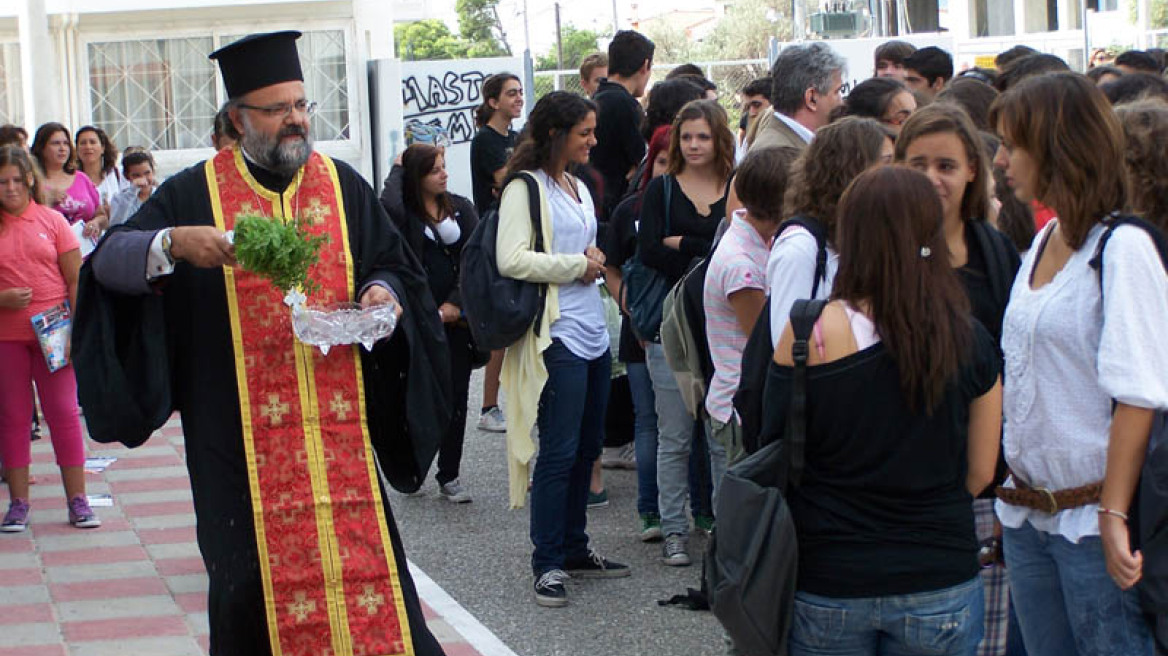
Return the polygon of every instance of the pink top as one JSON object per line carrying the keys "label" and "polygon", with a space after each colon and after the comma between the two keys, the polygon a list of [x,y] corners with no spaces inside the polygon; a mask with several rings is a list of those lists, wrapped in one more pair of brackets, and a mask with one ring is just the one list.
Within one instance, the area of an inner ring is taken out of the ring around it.
{"label": "pink top", "polygon": [[705,401],[705,408],[710,417],[726,424],[733,414],[732,398],[740,382],[742,353],[748,337],[739,326],[736,313],[730,303],[729,296],[736,292],[749,289],[767,290],[766,267],[770,250],[768,245],[753,227],[744,220],[739,212],[734,212],[729,226],[711,257],[705,280],[703,302],[706,314],[707,341],[715,371]]}
{"label": "pink top", "polygon": [[79,170],[74,176],[74,180],[71,186],[66,190],[64,198],[52,208],[64,215],[70,225],[79,221],[89,221],[93,219],[101,203],[101,196],[87,175]]}
{"label": "pink top", "polygon": [[77,237],[60,213],[31,201],[28,207],[19,217],[0,210],[0,290],[15,288],[32,288],[32,300],[27,308],[19,309],[0,308],[0,341],[30,341],[36,339],[31,323],[31,317],[68,299],[68,289],[58,262],[60,254],[79,249]]}

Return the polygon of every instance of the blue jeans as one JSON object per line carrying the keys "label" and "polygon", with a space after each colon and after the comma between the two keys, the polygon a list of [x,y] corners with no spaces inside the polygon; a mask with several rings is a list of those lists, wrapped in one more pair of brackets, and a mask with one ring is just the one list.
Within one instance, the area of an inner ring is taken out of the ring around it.
{"label": "blue jeans", "polygon": [[868,598],[829,598],[802,592],[796,593],[789,645],[790,656],[899,656],[922,655],[973,656],[983,631],[984,600],[980,576],[946,589],[913,594]]}
{"label": "blue jeans", "polygon": [[1153,652],[1151,636],[1142,616],[1136,590],[1119,590],[1107,573],[1100,538],[1094,536],[1082,538],[1077,545],[1060,536],[1037,530],[1028,522],[1018,529],[1003,527],[1003,545],[1012,596],[1027,651],[1030,656],[1150,656]]}
{"label": "blue jeans", "polygon": [[637,468],[638,493],[637,510],[639,514],[659,514],[657,499],[658,495],[657,480],[657,418],[652,383],[645,363],[627,363],[627,373],[634,410],[634,439]]}
{"label": "blue jeans", "polygon": [[586,507],[592,464],[600,455],[603,441],[605,416],[610,388],[611,359],[607,351],[595,360],[585,360],[575,355],[557,339],[542,355],[549,376],[541,395],[538,414],[539,451],[532,480],[530,520],[530,537],[533,544],[532,567],[536,576],[553,569],[562,569],[566,559],[587,555],[589,539],[586,533]]}

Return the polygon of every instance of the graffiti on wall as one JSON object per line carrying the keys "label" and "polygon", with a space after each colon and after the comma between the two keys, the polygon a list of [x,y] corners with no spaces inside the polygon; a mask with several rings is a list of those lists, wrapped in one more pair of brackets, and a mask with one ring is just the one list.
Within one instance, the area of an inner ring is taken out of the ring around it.
{"label": "graffiti on wall", "polygon": [[479,71],[456,72],[448,71],[444,73],[412,75],[403,79],[402,84],[404,124],[408,128],[412,124],[420,123],[444,129],[452,144],[470,143],[475,133],[474,110],[481,104],[481,85],[489,74]]}

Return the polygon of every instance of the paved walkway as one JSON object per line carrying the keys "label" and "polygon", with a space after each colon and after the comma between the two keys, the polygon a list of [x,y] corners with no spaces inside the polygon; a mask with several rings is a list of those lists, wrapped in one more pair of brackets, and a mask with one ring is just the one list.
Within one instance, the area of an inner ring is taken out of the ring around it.
{"label": "paved walkway", "polygon": [[[91,457],[118,457],[104,472],[87,474],[89,495],[112,494],[113,507],[94,507],[104,523],[100,529],[84,531],[69,527],[60,478],[47,437],[33,444],[33,450],[30,529],[22,534],[0,534],[0,656],[204,656],[208,646],[207,577],[195,541],[195,523],[189,482],[183,458],[183,435],[175,417],[145,445],[135,450],[87,442]],[[420,570],[412,566],[429,625],[450,656],[515,656],[511,651]],[[0,486],[0,512],[8,506],[7,487]]]}

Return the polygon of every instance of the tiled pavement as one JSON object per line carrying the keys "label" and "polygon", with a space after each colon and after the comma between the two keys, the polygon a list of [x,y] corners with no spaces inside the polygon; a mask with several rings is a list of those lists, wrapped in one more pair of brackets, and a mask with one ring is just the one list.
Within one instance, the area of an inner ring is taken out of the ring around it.
{"label": "tiled pavement", "polygon": [[[207,579],[195,541],[195,523],[189,481],[183,461],[182,431],[175,417],[145,445],[135,450],[87,442],[90,457],[113,456],[119,459],[102,473],[87,473],[88,494],[112,494],[115,506],[95,508],[104,523],[99,530],[81,530],[69,527],[59,472],[47,437],[33,444],[30,530],[20,534],[0,534],[0,656],[203,656],[208,652]],[[414,571],[430,627],[450,656],[515,656],[416,567]],[[7,487],[0,485],[0,513],[8,506]]]}

